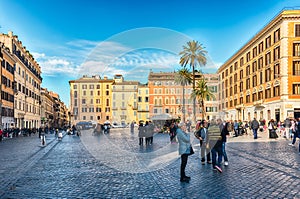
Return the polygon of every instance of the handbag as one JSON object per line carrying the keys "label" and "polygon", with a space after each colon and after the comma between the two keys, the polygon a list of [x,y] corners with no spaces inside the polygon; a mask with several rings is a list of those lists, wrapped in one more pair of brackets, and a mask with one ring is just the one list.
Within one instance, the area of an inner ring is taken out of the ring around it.
{"label": "handbag", "polygon": [[190,154],[189,155],[195,154],[194,153],[194,151],[192,145],[190,145]]}

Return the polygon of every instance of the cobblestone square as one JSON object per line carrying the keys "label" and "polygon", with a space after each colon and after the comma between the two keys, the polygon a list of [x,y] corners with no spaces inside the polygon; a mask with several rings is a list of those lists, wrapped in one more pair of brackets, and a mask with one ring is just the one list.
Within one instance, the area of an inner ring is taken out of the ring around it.
{"label": "cobblestone square", "polygon": [[253,141],[251,137],[231,138],[227,144],[227,151],[229,158],[229,167],[223,167],[223,173],[214,172],[210,164],[201,165],[200,160],[199,145],[196,140],[192,142],[196,153],[188,159],[187,174],[192,177],[190,183],[180,183],[179,174],[180,159],[177,150],[178,144],[169,144],[169,134],[155,134],[153,145],[147,146],[138,146],[137,132],[131,134],[127,128],[114,130],[109,134],[94,134],[88,131],[82,133],[81,137],[70,135],[65,135],[62,141],[57,141],[52,134],[47,137],[47,146],[42,148],[37,137],[21,137],[6,140],[0,143],[1,177],[0,198],[299,198],[300,194],[297,188],[300,182],[300,176],[298,147],[288,146],[289,140],[281,139],[270,141],[262,135],[257,141]]}

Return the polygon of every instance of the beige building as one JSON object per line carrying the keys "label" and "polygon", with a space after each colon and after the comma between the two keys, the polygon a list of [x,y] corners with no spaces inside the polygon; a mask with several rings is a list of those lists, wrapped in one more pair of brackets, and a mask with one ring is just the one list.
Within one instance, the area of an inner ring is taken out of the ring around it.
{"label": "beige building", "polygon": [[45,88],[41,88],[41,121],[43,126],[54,127],[54,117],[55,113],[54,109],[55,105],[55,101],[53,97],[52,97],[50,92]]}
{"label": "beige building", "polygon": [[236,53],[231,57],[219,68],[218,72],[220,79],[220,109],[224,119],[243,120],[252,120],[253,118],[269,120],[274,119],[282,121],[288,117],[300,117],[300,10],[285,10],[276,16],[252,38]]}
{"label": "beige building", "polygon": [[112,86],[112,122],[115,123],[119,124],[124,125],[130,124],[132,121],[136,121],[137,111],[138,106],[137,105],[137,94],[139,82],[135,81],[125,81],[122,75],[115,75],[114,77],[114,81],[115,81]]}
{"label": "beige building", "polygon": [[105,76],[102,80],[99,76],[94,76],[90,77],[84,76],[76,80],[69,81],[70,89],[70,105],[71,125],[75,124],[81,121],[94,121],[98,123],[103,123],[107,120],[112,121],[111,102],[112,104],[112,85],[115,81],[113,79],[109,79]]}
{"label": "beige building", "polygon": [[0,61],[1,65],[0,72],[1,76],[0,81],[1,81],[0,88],[1,97],[0,106],[0,128],[2,129],[6,129],[11,128],[15,126],[14,113],[14,91],[15,93],[14,86],[14,71],[15,63],[16,63],[15,59],[8,48],[3,45],[3,43],[0,43]]}
{"label": "beige building", "polygon": [[41,123],[40,110],[40,88],[42,81],[41,73],[41,69],[38,63],[34,59],[30,53],[18,38],[19,37],[10,32],[7,34],[0,34],[0,40],[9,50],[13,54],[13,58],[16,60],[14,78],[14,87],[15,91],[14,98],[14,110],[15,126],[21,128],[28,128],[39,127]]}
{"label": "beige building", "polygon": [[137,123],[142,120],[144,121],[148,121],[150,120],[149,111],[149,91],[148,84],[139,84],[138,88],[137,99],[137,116],[135,120]]}

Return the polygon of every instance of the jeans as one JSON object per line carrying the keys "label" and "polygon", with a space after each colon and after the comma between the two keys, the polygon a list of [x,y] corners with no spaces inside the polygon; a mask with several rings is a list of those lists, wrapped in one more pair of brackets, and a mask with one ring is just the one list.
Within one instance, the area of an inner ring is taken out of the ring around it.
{"label": "jeans", "polygon": [[[201,140],[200,140],[201,156],[201,162],[205,162],[205,155],[206,157],[207,162],[210,162],[211,160],[210,156],[210,152],[208,148],[207,147],[207,143],[206,143]],[[205,154],[206,153],[208,154]]]}
{"label": "jeans", "polygon": [[227,154],[225,149],[226,143],[227,142],[223,142],[222,145],[222,152],[224,159],[225,162],[228,162],[228,159]]}
{"label": "jeans", "polygon": [[[213,167],[217,165],[217,166],[221,166],[220,165],[222,161],[222,146],[218,146],[220,147],[216,147],[212,148],[211,152],[212,154],[212,165]],[[217,155],[218,157],[218,162],[217,159]]]}
{"label": "jeans", "polygon": [[255,139],[257,139],[257,130],[259,129],[253,129],[254,140]]}
{"label": "jeans", "polygon": [[186,176],[185,173],[185,169],[187,164],[188,158],[188,154],[182,154],[181,157],[181,165],[180,174],[181,178],[184,178]]}

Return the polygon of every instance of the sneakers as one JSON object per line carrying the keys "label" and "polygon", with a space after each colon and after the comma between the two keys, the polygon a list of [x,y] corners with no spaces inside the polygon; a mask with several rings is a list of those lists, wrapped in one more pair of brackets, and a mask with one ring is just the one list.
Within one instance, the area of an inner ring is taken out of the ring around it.
{"label": "sneakers", "polygon": [[295,145],[291,143],[287,144],[290,146],[294,146]]}
{"label": "sneakers", "polygon": [[214,167],[218,172],[222,173],[222,170],[219,166],[215,165]]}
{"label": "sneakers", "polygon": [[228,166],[228,161],[225,161],[224,164],[224,166]]}
{"label": "sneakers", "polygon": [[211,161],[207,161],[208,164],[212,164],[212,162]]}
{"label": "sneakers", "polygon": [[200,163],[203,165],[205,165],[205,162],[203,161]]}

